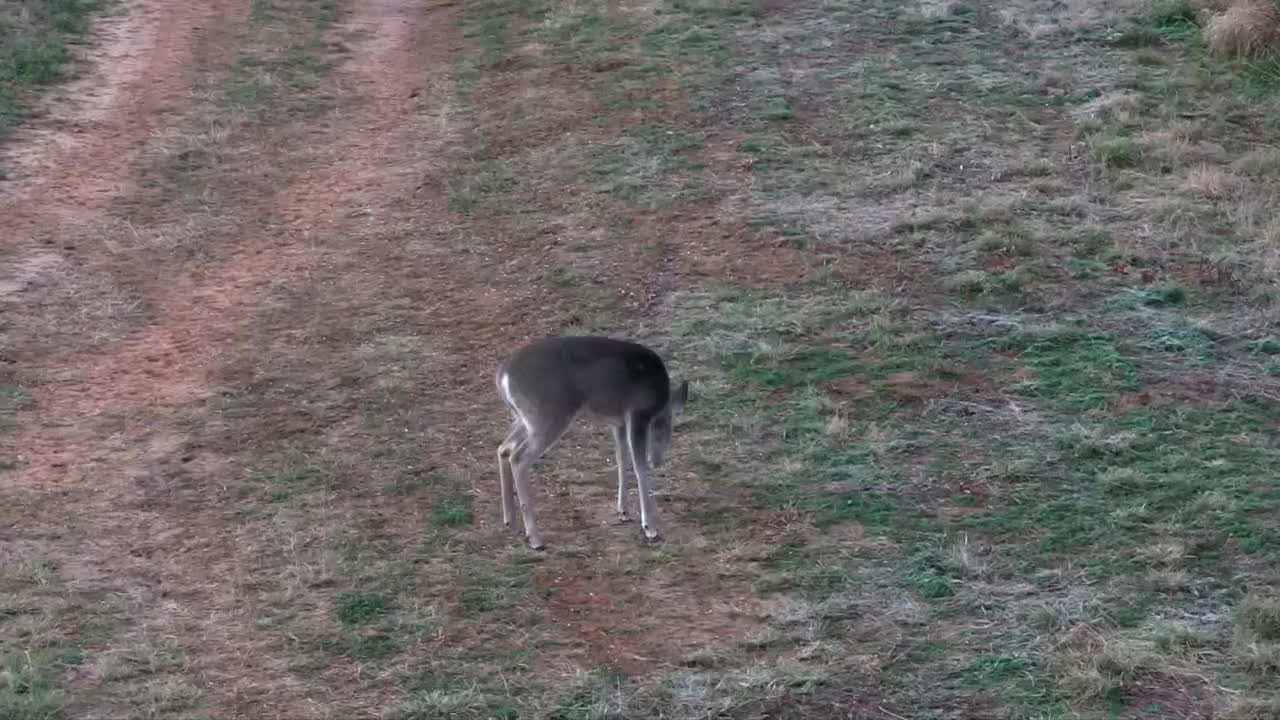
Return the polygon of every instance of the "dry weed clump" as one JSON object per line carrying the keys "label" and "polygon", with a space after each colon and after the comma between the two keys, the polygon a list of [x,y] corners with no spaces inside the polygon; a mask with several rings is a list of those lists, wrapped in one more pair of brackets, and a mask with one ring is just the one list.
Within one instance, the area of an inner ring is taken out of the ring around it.
{"label": "dry weed clump", "polygon": [[1237,626],[1244,638],[1251,641],[1280,642],[1280,594],[1254,592],[1248,595],[1242,603],[1238,611]]}
{"label": "dry weed clump", "polygon": [[1183,191],[1190,195],[1217,200],[1224,199],[1232,195],[1238,186],[1237,178],[1217,167],[1207,163],[1203,163],[1190,171],[1183,185]]}
{"label": "dry weed clump", "polygon": [[1225,716],[1225,720],[1274,720],[1280,717],[1280,694],[1271,697],[1259,698],[1238,698],[1233,700]]}
{"label": "dry weed clump", "polygon": [[1120,125],[1127,125],[1135,122],[1141,113],[1144,102],[1142,96],[1130,91],[1111,91],[1078,107],[1073,113],[1076,121],[1082,124],[1108,122]]}
{"label": "dry weed clump", "polygon": [[1234,169],[1249,176],[1264,177],[1280,177],[1280,148],[1264,146],[1252,149],[1236,160],[1234,164]]}
{"label": "dry weed clump", "polygon": [[1076,700],[1093,700],[1118,690],[1129,690],[1136,686],[1143,675],[1155,672],[1162,663],[1154,659],[1146,644],[1106,635],[1097,628],[1086,625],[1079,625],[1069,630],[1059,643],[1054,656],[1054,665],[1059,677],[1061,689]]}
{"label": "dry weed clump", "polygon": [[932,19],[946,17],[953,14],[959,9],[964,7],[963,3],[953,0],[920,0],[918,10],[921,17]]}
{"label": "dry weed clump", "polygon": [[1235,0],[1226,11],[1211,17],[1206,24],[1205,37],[1209,52],[1214,56],[1226,58],[1253,58],[1280,53],[1280,0]]}

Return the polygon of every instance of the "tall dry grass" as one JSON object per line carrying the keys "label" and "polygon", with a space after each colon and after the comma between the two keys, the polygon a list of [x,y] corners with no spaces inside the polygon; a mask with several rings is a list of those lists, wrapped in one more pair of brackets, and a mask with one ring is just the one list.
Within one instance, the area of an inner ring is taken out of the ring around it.
{"label": "tall dry grass", "polygon": [[1223,12],[1212,15],[1206,23],[1205,38],[1209,52],[1214,56],[1228,58],[1253,58],[1280,53],[1280,0],[1236,0]]}

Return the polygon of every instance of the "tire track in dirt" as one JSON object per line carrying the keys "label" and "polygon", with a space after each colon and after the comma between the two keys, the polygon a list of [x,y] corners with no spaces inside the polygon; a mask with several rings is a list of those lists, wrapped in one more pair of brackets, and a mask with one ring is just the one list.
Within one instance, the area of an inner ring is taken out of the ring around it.
{"label": "tire track in dirt", "polygon": [[99,45],[91,54],[94,68],[66,86],[58,99],[49,98],[43,105],[45,120],[18,130],[4,151],[8,179],[0,184],[0,234],[19,254],[18,265],[38,267],[41,263],[30,256],[48,254],[39,241],[60,236],[68,228],[90,226],[114,202],[138,189],[137,156],[154,132],[173,124],[187,103],[196,62],[210,62],[226,50],[232,20],[247,11],[247,0],[216,0],[204,3],[188,3],[169,0],[136,0],[123,15],[98,20]]}
{"label": "tire track in dirt", "polygon": [[[32,322],[53,306],[88,302],[98,306],[83,312],[94,336],[103,332],[92,324],[115,317],[108,303],[128,308],[131,289],[115,287],[107,270],[113,261],[94,229],[100,228],[109,208],[139,189],[143,153],[153,134],[178,122],[187,105],[197,65],[217,63],[228,49],[233,20],[247,12],[249,0],[216,0],[205,3],[186,3],[169,0],[137,0],[127,5],[125,13],[97,19],[95,32],[98,42],[87,54],[86,71],[57,92],[46,96],[38,108],[40,120],[18,129],[3,149],[6,180],[0,182],[0,303],[0,312],[13,308],[8,324],[0,324],[0,358],[25,351],[22,344],[42,331],[10,333],[13,322]],[[24,288],[55,288],[47,292],[35,291],[37,303]]]}
{"label": "tire track in dirt", "polygon": [[170,0],[135,0],[124,15],[104,17],[98,21],[98,46],[92,53],[93,69],[65,86],[60,99],[45,102],[45,121],[18,130],[4,153],[9,177],[0,187],[4,195],[4,230],[47,230],[50,222],[75,222],[90,218],[115,198],[135,190],[138,177],[132,161],[152,133],[170,125],[186,105],[197,58],[207,61],[225,49],[232,20],[248,10],[246,0],[219,0],[203,3],[187,3]]}
{"label": "tire track in dirt", "polygon": [[[144,632],[174,636],[182,641],[219,714],[252,717],[314,717],[317,697],[332,690],[305,687],[287,670],[291,659],[277,641],[256,631],[247,546],[213,497],[180,497],[164,506],[155,497],[205,483],[216,491],[225,460],[213,454],[181,457],[186,444],[181,425],[184,412],[203,403],[211,392],[209,380],[244,344],[244,329],[273,290],[306,273],[320,258],[306,239],[314,233],[341,234],[349,207],[372,207],[415,190],[419,167],[405,166],[406,151],[393,143],[397,133],[417,123],[418,104],[409,96],[443,72],[448,18],[437,10],[389,0],[357,2],[349,25],[368,32],[335,81],[368,100],[313,133],[311,145],[326,148],[323,158],[293,169],[279,194],[240,212],[244,233],[237,245],[197,276],[189,275],[148,289],[149,319],[121,342],[81,357],[32,359],[23,369],[59,375],[59,383],[36,390],[37,411],[26,414],[23,430],[12,442],[19,460],[17,470],[0,476],[0,489],[40,493],[88,514],[87,540],[61,550],[75,591],[128,594],[134,607],[133,624]],[[153,37],[161,49],[138,57],[109,45],[106,57],[134,57],[137,79],[108,82],[104,103],[116,111],[86,115],[86,129],[103,130],[102,150],[76,152],[83,195],[62,195],[71,202],[46,202],[46,193],[64,193],[78,173],[64,166],[63,145],[50,133],[43,149],[29,149],[22,163],[28,184],[9,218],[29,238],[56,231],[60,223],[84,223],[89,214],[134,188],[133,178],[119,167],[131,147],[164,121],[129,117],[132,109],[159,113],[170,100],[140,101],[132,91],[168,89],[158,72],[179,92],[186,76],[179,67],[187,56],[166,44],[168,35],[147,24],[120,31],[145,45]],[[105,439],[87,419],[145,409],[146,418]],[[181,3],[159,3],[134,22],[168,23]],[[91,665],[77,683],[88,688],[97,681]]]}

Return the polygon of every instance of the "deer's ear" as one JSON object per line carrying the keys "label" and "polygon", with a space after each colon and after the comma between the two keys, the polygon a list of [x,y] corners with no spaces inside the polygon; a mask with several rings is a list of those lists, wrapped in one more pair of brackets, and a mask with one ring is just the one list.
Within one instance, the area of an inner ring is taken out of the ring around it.
{"label": "deer's ear", "polygon": [[688,380],[682,382],[678,388],[674,392],[670,401],[673,411],[678,412],[683,410],[688,400]]}

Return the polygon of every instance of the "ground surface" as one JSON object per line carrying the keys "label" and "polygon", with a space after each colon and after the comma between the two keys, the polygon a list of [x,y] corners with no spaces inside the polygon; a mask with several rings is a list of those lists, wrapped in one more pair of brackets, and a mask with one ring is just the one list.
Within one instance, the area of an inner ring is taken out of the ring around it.
{"label": "ground surface", "polygon": [[[0,224],[0,717],[857,718],[1277,717],[1280,712],[1280,445],[1280,155],[1276,65],[1227,65],[1201,56],[1197,16],[1187,7],[1124,3],[675,0],[624,3],[364,0],[131,0],[103,8],[66,84],[30,101],[36,113],[6,139]],[[549,550],[534,554],[500,524],[494,451],[507,426],[490,379],[496,358],[535,334],[591,331],[643,338],[662,350],[694,395],[657,489],[661,545],[613,519],[609,434],[578,429],[538,469],[538,508]]]}

